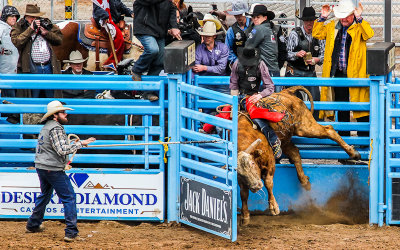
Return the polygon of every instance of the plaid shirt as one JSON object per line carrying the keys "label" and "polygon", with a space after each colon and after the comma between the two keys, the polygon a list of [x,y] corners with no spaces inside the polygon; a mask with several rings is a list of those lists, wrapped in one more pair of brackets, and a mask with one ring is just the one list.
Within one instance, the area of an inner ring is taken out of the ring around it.
{"label": "plaid shirt", "polygon": [[81,148],[82,146],[81,142],[79,141],[72,144],[68,144],[67,139],[67,137],[62,127],[56,127],[51,130],[50,131],[50,138],[53,148],[57,153],[58,155],[62,156],[66,156],[73,153],[77,150]]}
{"label": "plaid shirt", "polygon": [[46,40],[45,39],[42,35],[37,35],[35,32],[32,36],[33,43],[32,44],[31,56],[34,63],[47,63],[50,59],[51,53]]}

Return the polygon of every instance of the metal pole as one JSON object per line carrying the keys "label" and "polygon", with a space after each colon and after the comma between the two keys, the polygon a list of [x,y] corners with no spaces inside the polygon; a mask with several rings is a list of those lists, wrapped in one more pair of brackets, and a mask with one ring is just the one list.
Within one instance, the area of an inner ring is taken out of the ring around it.
{"label": "metal pole", "polygon": [[391,42],[392,40],[392,0],[386,0],[384,4],[384,41],[387,42]]}
{"label": "metal pole", "polygon": [[73,20],[77,20],[78,18],[77,12],[78,4],[78,0],[75,0],[73,6]]}
{"label": "metal pole", "polygon": [[50,19],[53,23],[54,18],[53,13],[54,15],[54,4],[53,0],[51,0],[51,10],[50,13],[51,11],[50,17]]}
{"label": "metal pole", "polygon": [[[168,196],[167,203],[167,222],[178,221],[178,198],[179,186],[177,185],[178,181],[179,165],[179,153],[178,151],[179,145],[175,144],[170,146],[170,156],[168,161],[167,180],[167,192]],[[171,139],[173,141],[180,139],[176,131],[177,128],[180,124],[178,120],[178,105],[176,93],[177,93],[179,80],[182,77],[179,75],[168,75],[168,135]]]}

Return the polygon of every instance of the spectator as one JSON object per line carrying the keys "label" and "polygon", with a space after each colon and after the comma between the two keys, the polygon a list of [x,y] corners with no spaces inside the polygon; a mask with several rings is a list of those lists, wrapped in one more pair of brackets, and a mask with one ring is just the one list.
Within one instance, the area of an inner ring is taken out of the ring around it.
{"label": "spectator", "polygon": [[228,14],[234,15],[236,21],[227,31],[225,42],[229,49],[229,54],[228,61],[231,66],[237,59],[237,49],[240,47],[244,47],[248,35],[246,32],[248,28],[252,25],[251,19],[245,16],[248,9],[247,4],[242,1],[238,1],[232,4],[232,11],[228,11]]}
{"label": "spectator", "polygon": [[275,18],[275,14],[271,11],[268,11],[267,7],[263,5],[255,5],[252,15],[254,27],[249,34],[249,36],[245,44],[246,47],[252,47],[259,48],[261,52],[261,59],[265,62],[269,69],[270,76],[280,76],[280,68],[284,66],[284,62],[286,59],[286,47],[284,38],[281,27],[270,22]]}
{"label": "spectator", "polygon": [[[67,63],[69,63],[70,67],[62,73],[64,74],[85,75],[93,75],[93,73],[83,68],[83,63],[88,60],[88,58],[84,59],[83,58],[81,53],[77,50],[76,51],[72,51],[69,56],[69,60],[65,60],[62,62]],[[73,89],[75,90],[64,90],[62,91],[64,99],[65,98],[77,98],[90,99],[94,99],[96,94],[95,90],[79,90]]]}
{"label": "spectator", "polygon": [[[303,21],[303,25],[301,27],[297,27],[290,32],[287,43],[287,48],[288,54],[287,59],[288,63],[286,76],[291,77],[316,77],[315,64],[322,65],[324,56],[324,50],[325,42],[312,37],[312,31],[316,17],[314,7],[306,7],[303,9],[302,16],[298,18]],[[309,90],[313,97],[314,101],[320,101],[320,92],[318,86],[305,86]],[[314,111],[314,117],[317,121],[318,118],[318,111]],[[303,100],[307,101],[309,96],[302,94]]]}
{"label": "spectator", "polygon": [[42,224],[47,204],[51,201],[54,190],[62,203],[63,202],[66,227],[64,240],[68,242],[74,241],[78,235],[77,220],[76,197],[74,190],[69,179],[64,170],[68,161],[68,155],[96,140],[92,137],[82,141],[77,141],[71,144],[68,141],[63,125],[68,123],[66,110],[73,110],[65,106],[59,101],[52,101],[47,106],[47,112],[40,121],[45,124],[39,134],[35,157],[35,166],[40,182],[41,193],[35,200],[35,207],[27,223],[26,228],[26,233],[35,233],[42,232],[44,228]]}
{"label": "spectator", "polygon": [[[135,81],[141,81],[141,76],[145,71],[149,75],[159,75],[163,68],[163,61],[165,42],[165,38],[167,35],[169,28],[171,35],[181,41],[180,31],[178,28],[176,16],[176,7],[172,1],[168,0],[135,0],[133,5],[134,9],[134,34],[144,47],[144,51],[134,65],[132,72],[132,79]],[[153,92],[144,92],[143,97],[152,101],[158,100],[158,98]]]}
{"label": "spectator", "polygon": [[[339,23],[333,20],[326,24],[324,23],[331,12],[331,9],[329,5],[322,6],[320,17],[314,25],[312,35],[318,39],[326,39],[322,77],[336,77],[363,78],[367,78],[366,67],[366,41],[374,36],[374,32],[369,23],[362,18],[363,6],[359,1],[357,9],[352,0],[341,0],[339,5],[333,8],[334,14],[339,19]],[[352,88],[344,87],[335,87],[334,90],[335,101],[342,101],[363,102],[369,102],[369,88],[365,87],[356,87]],[[366,111],[358,111],[353,113],[353,117],[359,122],[365,122],[369,121],[369,113]],[[332,93],[331,88],[323,87],[321,90],[321,101],[333,101],[328,97],[332,97]],[[346,122],[350,121],[350,111],[338,111],[338,121]],[[333,112],[321,111],[320,116],[321,119],[329,116],[333,116]],[[350,131],[339,131],[339,135],[350,135]],[[358,134],[368,136],[368,132]]]}
{"label": "spectator", "polygon": [[[11,37],[12,41],[19,51],[20,56],[18,69],[20,73],[47,74],[61,74],[61,64],[54,52],[52,46],[56,46],[61,45],[63,36],[58,26],[51,23],[49,19],[40,18],[46,13],[40,11],[40,9],[37,5],[27,4],[26,9],[25,16],[15,24],[11,32]],[[48,99],[54,97],[54,90],[45,90],[45,95]],[[38,98],[40,94],[40,90],[32,90],[32,97]]]}
{"label": "spectator", "polygon": [[[246,102],[240,101],[241,105],[245,105],[244,109],[248,111],[251,118],[264,134],[269,143],[273,149],[274,155],[277,159],[281,156],[282,152],[280,147],[281,143],[275,132],[270,126],[268,122],[270,120],[268,116],[282,116],[282,113],[269,112],[268,109],[260,108],[257,104],[259,100],[274,93],[274,84],[269,74],[269,70],[264,61],[260,59],[260,51],[261,50],[247,47],[237,49],[239,58],[233,65],[230,82],[231,95],[239,95],[239,101],[246,98]],[[263,118],[254,118],[254,112],[258,113],[259,112],[263,113]],[[258,92],[262,81],[263,83],[261,87],[262,91]]]}
{"label": "spectator", "polygon": [[[103,67],[107,68],[116,69],[116,61],[120,62],[122,59],[125,45],[123,35],[120,29],[118,24],[125,19],[123,15],[127,15],[134,18],[133,11],[126,6],[121,0],[109,0],[109,11],[107,11],[97,4],[97,0],[93,4],[93,17],[98,27],[104,27],[106,33],[108,29],[113,38],[114,47],[117,60],[115,60],[113,53],[110,53],[110,57],[103,63]],[[109,17],[111,13],[111,18]]]}
{"label": "spectator", "polygon": [[[20,15],[18,11],[14,6],[6,5],[3,9],[1,14],[0,27],[0,73],[5,74],[10,74],[17,73],[17,66],[19,55],[17,48],[14,45],[11,40],[10,34],[12,27],[16,22],[19,19]],[[16,97],[15,90],[2,90],[1,96],[6,97]]]}
{"label": "spectator", "polygon": [[219,31],[216,37],[215,41],[225,42],[225,36],[226,30],[223,25],[221,21],[218,17],[213,15],[213,14],[208,13],[206,14],[205,14],[202,20],[198,20],[199,25],[202,27],[204,26],[206,22],[210,21],[215,23],[216,27],[216,30]]}
{"label": "spectator", "polygon": [[[202,37],[203,43],[196,48],[195,65],[193,68],[194,72],[200,75],[215,76],[222,76],[226,75],[226,69],[229,52],[228,48],[226,44],[215,40],[218,34],[216,25],[214,21],[206,21],[201,32],[200,30],[199,33]],[[229,94],[229,90],[227,86],[215,85],[205,85],[201,87],[203,87],[216,91],[224,93]]]}

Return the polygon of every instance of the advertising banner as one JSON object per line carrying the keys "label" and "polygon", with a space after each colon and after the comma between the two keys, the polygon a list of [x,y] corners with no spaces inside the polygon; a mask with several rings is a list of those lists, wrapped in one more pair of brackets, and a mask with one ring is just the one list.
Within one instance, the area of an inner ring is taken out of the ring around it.
{"label": "advertising banner", "polygon": [[183,177],[181,177],[180,184],[180,220],[188,222],[228,236],[232,236],[232,192],[224,190],[199,182]]}
{"label": "advertising banner", "polygon": [[[127,220],[131,219],[138,220],[164,220],[164,172],[156,174],[125,174],[67,173],[72,183],[76,196],[78,217],[90,219],[122,219]],[[35,205],[35,200],[41,194],[39,180],[36,172],[26,173],[14,172],[0,172],[0,217],[29,218]],[[47,207],[45,216],[58,217],[63,218],[64,214],[63,206],[60,200],[54,192],[52,199]]]}

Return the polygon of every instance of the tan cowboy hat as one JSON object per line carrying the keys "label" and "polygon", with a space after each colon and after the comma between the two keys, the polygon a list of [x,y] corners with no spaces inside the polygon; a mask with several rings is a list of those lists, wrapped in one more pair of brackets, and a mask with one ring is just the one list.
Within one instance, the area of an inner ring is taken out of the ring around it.
{"label": "tan cowboy hat", "polygon": [[352,0],[343,0],[339,2],[338,6],[333,7],[333,11],[335,15],[336,18],[345,18],[352,14],[354,14],[353,13],[355,9],[355,5]]}
{"label": "tan cowboy hat", "polygon": [[42,117],[43,118],[39,121],[42,122],[48,118],[50,116],[58,112],[68,110],[73,110],[72,108],[64,107],[62,103],[60,101],[56,100],[51,102],[47,104],[47,113]]}
{"label": "tan cowboy hat", "polygon": [[203,20],[198,20],[198,23],[202,26],[203,26],[209,21],[214,22],[216,26],[216,30],[220,30],[222,26],[221,22],[215,17],[213,15],[209,14],[205,14]]}
{"label": "tan cowboy hat", "polygon": [[202,28],[202,30],[198,30],[198,33],[203,36],[214,36],[222,33],[222,31],[218,32],[217,31],[216,24],[213,22],[209,22],[207,21]]}
{"label": "tan cowboy hat", "polygon": [[26,7],[25,16],[29,16],[38,17],[45,15],[45,12],[40,12],[40,7],[39,7],[35,4],[36,5],[32,4],[27,4]]}
{"label": "tan cowboy hat", "polygon": [[82,53],[81,55],[80,51],[76,50],[77,51],[72,51],[69,56],[69,60],[63,60],[64,63],[82,63],[88,60],[88,58],[84,59],[83,58]]}

